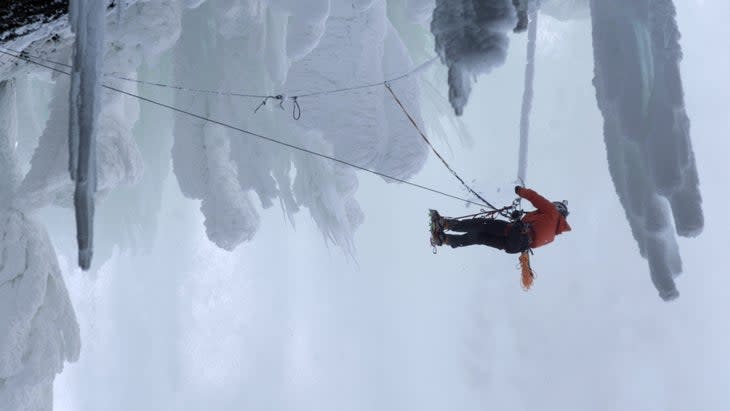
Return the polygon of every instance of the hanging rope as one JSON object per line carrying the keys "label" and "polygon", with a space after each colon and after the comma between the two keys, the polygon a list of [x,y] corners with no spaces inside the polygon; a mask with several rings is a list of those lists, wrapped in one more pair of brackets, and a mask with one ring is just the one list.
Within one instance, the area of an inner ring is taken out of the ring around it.
{"label": "hanging rope", "polygon": [[[194,88],[178,85],[136,79],[110,73],[104,73],[104,76],[119,80],[157,87],[165,88],[194,93],[222,95],[223,96],[232,96],[250,98],[272,98],[277,97],[270,95],[252,94],[205,89]],[[73,67],[69,64],[52,60],[39,56],[30,54],[25,51],[19,51],[2,46],[3,50],[40,61],[71,69]]]}
{"label": "hanging rope", "polygon": [[[207,117],[170,105],[104,84],[101,84],[103,88],[138,99],[139,100],[208,122],[272,143],[276,144],[335,162],[363,171],[394,181],[416,188],[470,204],[483,207],[494,207],[485,202],[484,204],[467,199],[454,195],[426,186],[414,183],[374,170],[299,146],[269,137],[234,126],[218,120]],[[68,72],[37,62],[26,56],[14,55],[5,51],[0,48],[0,53],[69,76]]]}
{"label": "hanging rope", "polygon": [[401,80],[426,69],[439,58],[437,57],[433,57],[420,65],[412,68],[405,73],[396,77],[382,81],[359,86],[335,89],[324,91],[320,91],[302,94],[302,93],[297,94],[297,97],[308,97],[332,94],[357,90],[376,87],[386,85],[390,83]]}
{"label": "hanging rope", "polygon": [[[507,218],[511,218],[509,212],[514,209],[515,205],[501,208],[497,208],[470,187],[453,169],[439,153],[420,129],[415,121],[390,86],[390,82],[403,79],[425,69],[437,59],[433,58],[415,67],[403,74],[386,81],[357,86],[306,93],[288,97],[282,94],[274,95],[259,95],[197,89],[152,82],[107,74],[113,78],[143,84],[176,89],[182,91],[211,93],[221,95],[262,98],[262,102],[253,110],[257,112],[271,100],[279,101],[279,107],[283,110],[284,101],[288,99],[293,102],[292,117],[296,120],[300,120],[302,111],[299,102],[299,98],[332,94],[381,86],[385,86],[401,109],[432,151],[461,184],[473,195],[482,202],[482,204],[441,192],[437,193],[453,198],[460,199],[470,204],[485,206]],[[155,104],[196,117],[249,134],[253,133],[207,118],[124,91],[103,84],[103,87]],[[311,153],[358,169],[376,174],[388,179],[412,185],[412,183],[334,158],[319,153],[311,152]],[[65,74],[69,74],[61,70],[44,65],[32,60],[30,54],[10,50],[18,54],[17,56],[2,50],[2,49],[11,50],[4,47],[0,49],[1,53]],[[38,60],[70,68],[68,64],[57,62],[40,57],[32,57]],[[422,186],[418,187],[435,192],[439,191]],[[296,146],[288,145],[292,148],[307,150]],[[269,139],[282,144],[289,145],[277,140]],[[257,137],[267,138],[256,134]]]}
{"label": "hanging rope", "polygon": [[385,82],[385,86],[386,88],[414,127],[431,150],[451,173],[467,190],[469,192],[488,206],[491,210],[496,211],[505,217],[509,217],[506,212],[494,206],[475,191],[459,176],[434,147],[424,133],[419,127],[414,119],[410,114],[392,89],[389,83]]}
{"label": "hanging rope", "polygon": [[526,251],[520,254],[519,259],[519,263],[521,274],[521,283],[523,290],[528,291],[531,287],[534,281],[535,275],[530,263],[530,252]]}
{"label": "hanging rope", "polygon": [[[278,107],[284,111],[283,103],[287,100],[292,101],[292,118],[298,121],[301,117],[302,111],[298,98],[304,98],[325,95],[347,92],[382,86],[389,82],[399,81],[427,68],[439,57],[434,57],[400,75],[383,81],[348,87],[304,93],[289,96],[283,93],[275,95],[267,95],[215,90],[192,88],[180,85],[175,85],[136,79],[109,73],[106,73],[105,76],[119,80],[157,87],[163,88],[167,88],[186,92],[238,97],[262,99],[261,103],[254,109],[254,113],[256,113],[271,100],[279,101]],[[34,56],[24,51],[18,51],[3,46],[1,49],[25,57],[71,69],[72,65],[55,61],[39,56]]]}
{"label": "hanging rope", "polygon": [[[391,87],[390,83],[403,79],[427,67],[435,61],[435,57],[399,76],[380,82],[342,88],[298,94],[288,97],[283,94],[271,95],[262,95],[214,90],[199,89],[129,78],[111,74],[105,76],[129,82],[189,92],[262,99],[261,103],[253,110],[255,114],[271,100],[279,101],[279,109],[284,110],[283,104],[287,100],[292,101],[292,116],[294,120],[300,120],[302,112],[298,99],[365,89],[384,85],[424,141],[452,175],[458,180],[467,191],[480,200],[483,204],[398,178],[330,156],[259,134],[207,117],[197,114],[104,84],[104,88],[183,114],[258,138],[262,140],[332,161],[394,181],[470,204],[491,208],[472,215],[460,217],[458,219],[480,216],[492,218],[498,214],[513,220],[519,220],[521,214],[519,197],[509,206],[497,208],[470,187],[453,169],[434,147],[400,100]],[[523,94],[520,122],[520,136],[518,178],[523,184],[526,177],[529,122],[534,92],[534,79],[538,0],[530,1],[527,52],[527,62],[525,70],[525,86]],[[525,290],[530,289],[535,276],[530,264],[529,252],[522,252],[519,259],[522,276],[522,285]],[[34,61],[28,53],[9,49],[2,47],[0,53],[41,67],[70,76],[68,72]],[[73,66],[36,56],[35,59],[68,68]],[[2,50],[10,50],[17,55]]]}

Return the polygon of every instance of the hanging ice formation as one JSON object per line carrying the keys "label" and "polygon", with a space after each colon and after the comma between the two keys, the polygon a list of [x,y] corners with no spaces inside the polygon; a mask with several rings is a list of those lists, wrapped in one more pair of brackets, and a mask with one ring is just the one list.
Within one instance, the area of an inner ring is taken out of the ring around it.
{"label": "hanging ice formation", "polygon": [[100,110],[102,70],[104,53],[105,2],[94,0],[70,0],[69,19],[71,28],[75,35],[72,64],[69,108],[69,171],[72,179],[75,183],[74,200],[76,219],[78,250],[78,265],[85,270],[89,269],[93,253],[93,223],[97,174],[96,145],[98,119]]}
{"label": "hanging ice formation", "polygon": [[431,27],[435,42],[436,51],[444,64],[448,67],[449,99],[456,114],[461,115],[471,92],[472,85],[478,75],[488,74],[494,68],[503,64],[506,58],[509,41],[507,33],[511,33],[517,22],[516,12],[512,0],[436,0]]}
{"label": "hanging ice formation", "polygon": [[[236,0],[224,3],[189,0],[76,2],[69,19],[60,12],[2,34],[0,65],[0,102],[3,125],[0,135],[0,226],[2,254],[0,293],[8,306],[0,320],[0,347],[12,347],[0,353],[0,402],[10,410],[30,409],[28,400],[50,405],[54,374],[79,355],[78,328],[46,228],[34,220],[33,211],[50,206],[78,207],[80,265],[88,268],[92,252],[93,198],[99,199],[114,216],[98,223],[93,252],[95,265],[103,261],[113,247],[135,247],[134,224],[156,212],[153,199],[147,197],[141,210],[138,197],[113,195],[118,186],[140,181],[144,158],[155,160],[156,182],[164,180],[170,147],[160,142],[159,131],[176,130],[172,155],[175,175],[185,195],[201,200],[207,236],[222,248],[231,249],[252,238],[259,226],[258,210],[278,203],[294,223],[294,214],[306,207],[327,240],[351,252],[354,232],[364,217],[355,198],[359,178],[353,170],[326,160],[265,145],[225,129],[172,115],[157,118],[153,133],[148,126],[136,129],[140,101],[109,90],[99,93],[99,79],[104,71],[103,84],[136,94],[151,93],[119,77],[136,79],[139,65],[169,51],[163,61],[173,61],[171,71],[160,70],[164,82],[267,93],[285,91],[304,92],[351,85],[354,77],[370,83],[400,74],[414,64],[387,15],[385,0],[344,2],[289,0],[265,3]],[[426,161],[426,147],[382,87],[339,95],[311,97],[307,117],[298,123],[280,120],[290,114],[264,110],[242,119],[241,113],[251,113],[258,101],[193,97],[182,92],[165,95],[175,101],[210,117],[228,121],[332,155],[405,180],[415,174]],[[393,85],[419,122],[419,86],[413,77]],[[183,24],[203,24],[202,35],[223,47],[203,45],[196,35],[180,37]],[[203,55],[221,63],[202,67],[207,76],[189,70],[204,62]],[[348,62],[347,70],[332,70],[332,59]],[[69,233],[64,231],[59,247],[66,253]],[[102,39],[100,18],[106,23],[105,43]],[[195,169],[186,159],[200,159]]]}
{"label": "hanging ice formation", "polygon": [[595,71],[596,98],[604,119],[604,134],[610,170],[616,189],[642,256],[648,260],[652,280],[662,299],[671,300],[679,295],[674,280],[683,270],[675,234],[692,238],[702,231],[704,223],[697,171],[689,133],[689,121],[685,109],[679,63],[682,56],[675,10],[672,0],[622,0],[610,2],[591,1]]}

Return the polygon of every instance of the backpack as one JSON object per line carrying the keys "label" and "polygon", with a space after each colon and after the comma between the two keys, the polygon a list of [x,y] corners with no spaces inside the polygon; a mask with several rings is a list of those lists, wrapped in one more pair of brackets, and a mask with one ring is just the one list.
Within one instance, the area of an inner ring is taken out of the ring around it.
{"label": "backpack", "polygon": [[508,233],[505,248],[505,252],[509,254],[518,254],[530,250],[531,241],[529,225],[521,221],[517,221],[511,225],[510,231]]}

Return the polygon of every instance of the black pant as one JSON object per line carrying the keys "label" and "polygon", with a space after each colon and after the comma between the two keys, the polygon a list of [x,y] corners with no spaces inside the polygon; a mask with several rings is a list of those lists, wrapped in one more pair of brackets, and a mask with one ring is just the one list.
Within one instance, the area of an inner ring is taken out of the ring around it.
{"label": "black pant", "polygon": [[529,237],[523,232],[521,223],[512,224],[505,221],[488,218],[473,218],[462,220],[447,219],[447,229],[451,231],[465,232],[461,235],[445,234],[446,243],[453,248],[479,244],[506,251],[508,253],[518,253],[526,250],[529,246]]}

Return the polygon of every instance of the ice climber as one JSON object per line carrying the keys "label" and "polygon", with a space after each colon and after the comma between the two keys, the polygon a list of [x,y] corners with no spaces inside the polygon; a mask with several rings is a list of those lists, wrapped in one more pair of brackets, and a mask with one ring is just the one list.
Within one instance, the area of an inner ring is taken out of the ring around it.
{"label": "ice climber", "polygon": [[[523,253],[528,250],[543,246],[553,241],[556,235],[572,230],[566,219],[569,213],[566,202],[551,202],[543,197],[533,190],[516,185],[515,192],[518,196],[527,200],[537,209],[524,214],[521,219],[511,222],[490,218],[451,219],[440,216],[437,211],[431,209],[431,241],[434,246],[448,245],[454,248],[480,244],[499,249],[511,254]],[[465,234],[447,234],[443,231],[460,232]]]}

